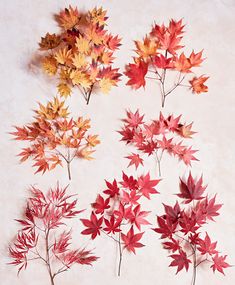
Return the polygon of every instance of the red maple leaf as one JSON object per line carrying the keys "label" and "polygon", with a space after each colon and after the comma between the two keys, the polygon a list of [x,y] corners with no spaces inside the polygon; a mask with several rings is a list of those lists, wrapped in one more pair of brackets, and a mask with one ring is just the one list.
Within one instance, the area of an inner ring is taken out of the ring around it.
{"label": "red maple leaf", "polygon": [[130,162],[128,166],[128,167],[132,165],[135,165],[136,170],[140,164],[143,165],[143,160],[139,155],[139,154],[132,153],[132,154],[126,157],[127,158],[131,161]]}
{"label": "red maple leaf", "polygon": [[191,259],[190,261],[187,257],[186,251],[185,253],[182,249],[181,251],[180,249],[179,254],[174,254],[169,256],[174,260],[170,263],[169,267],[170,266],[177,267],[177,271],[176,274],[184,268],[185,268],[187,272],[188,270],[190,262],[191,264]]}
{"label": "red maple leaf", "polygon": [[230,267],[230,265],[225,261],[227,256],[228,255],[220,256],[217,254],[212,258],[213,261],[213,265],[212,263],[211,267],[215,273],[216,270],[225,275],[223,269],[226,268]]}
{"label": "red maple leaf", "polygon": [[151,180],[150,178],[150,174],[148,173],[145,175],[143,175],[138,178],[139,191],[141,192],[143,196],[144,196],[148,199],[150,199],[150,194],[155,194],[159,193],[155,188],[160,181],[161,180]]}
{"label": "red maple leaf", "polygon": [[144,123],[143,122],[144,115],[140,116],[139,111],[138,109],[135,113],[133,113],[130,111],[126,111],[126,113],[127,117],[124,119],[123,120],[126,124],[127,127],[135,128]]}
{"label": "red maple leaf", "polygon": [[138,229],[141,230],[141,225],[150,225],[150,223],[144,218],[147,217],[150,212],[151,211],[141,211],[141,207],[142,206],[138,205],[127,215],[127,217],[133,225],[134,223]]}
{"label": "red maple leaf", "polygon": [[198,181],[192,177],[191,172],[190,173],[188,177],[187,182],[184,182],[180,177],[180,194],[177,194],[177,196],[183,199],[185,199],[185,204],[189,203],[194,200],[200,200],[204,198],[203,196],[202,196],[206,188],[207,187],[202,185],[203,182],[202,175]]}
{"label": "red maple leaf", "polygon": [[107,231],[108,235],[110,233],[116,234],[114,233],[119,232],[121,231],[119,227],[120,227],[120,225],[121,221],[119,220],[115,220],[115,219],[114,215],[112,215],[109,220],[104,218],[104,223],[105,221],[106,228],[104,228],[104,231]]}
{"label": "red maple leaf", "polygon": [[205,239],[204,240],[200,239],[198,242],[199,245],[197,249],[201,252],[202,255],[207,254],[213,255],[219,252],[216,250],[217,242],[211,242],[211,240],[208,234],[206,233]]}
{"label": "red maple leaf", "polygon": [[81,233],[84,235],[91,235],[91,238],[94,239],[95,239],[97,235],[100,235],[100,229],[102,228],[101,226],[103,221],[103,217],[102,217],[98,219],[94,212],[92,212],[90,217],[90,221],[89,219],[81,219],[83,225],[87,227],[87,229],[83,230]]}
{"label": "red maple leaf", "polygon": [[95,209],[95,213],[98,214],[103,214],[105,210],[110,208],[109,202],[110,200],[109,198],[105,199],[100,195],[98,195],[96,199],[96,202],[94,203],[92,203],[92,207]]}
{"label": "red maple leaf", "polygon": [[111,183],[105,180],[106,184],[106,186],[109,188],[105,190],[102,192],[108,195],[112,198],[119,195],[119,192],[120,190],[117,184],[117,182],[114,178],[113,183]]}
{"label": "red maple leaf", "polygon": [[139,242],[142,237],[144,233],[145,232],[134,234],[134,232],[133,225],[128,232],[127,235],[121,233],[121,237],[124,243],[124,248],[125,248],[129,251],[133,252],[135,255],[135,248],[139,248],[144,246],[143,244]]}
{"label": "red maple leaf", "polygon": [[128,80],[127,85],[129,85],[133,87],[135,89],[137,89],[143,86],[144,88],[146,83],[145,78],[146,73],[147,75],[148,68],[148,64],[143,61],[139,61],[141,62],[133,64],[128,64],[126,67],[126,72],[124,72],[125,75],[129,77],[129,82]]}
{"label": "red maple leaf", "polygon": [[168,238],[166,237],[172,238],[172,234],[174,234],[176,230],[177,224],[178,223],[173,223],[167,216],[164,220],[164,218],[160,216],[157,216],[157,222],[159,227],[153,229],[154,231],[161,234],[161,239]]}

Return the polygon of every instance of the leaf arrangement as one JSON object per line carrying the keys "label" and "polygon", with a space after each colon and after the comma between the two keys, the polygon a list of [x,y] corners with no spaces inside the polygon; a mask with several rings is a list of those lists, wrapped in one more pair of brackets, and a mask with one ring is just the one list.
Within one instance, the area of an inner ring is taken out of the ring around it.
{"label": "leaf arrangement", "polygon": [[[162,107],[164,107],[166,98],[179,86],[185,86],[192,90],[192,92],[198,94],[208,91],[208,87],[204,84],[209,77],[202,75],[198,77],[194,75],[189,80],[187,85],[184,84],[185,79],[190,74],[194,74],[193,68],[199,67],[204,60],[202,57],[202,51],[195,53],[193,50],[190,55],[186,56],[184,52],[179,51],[184,47],[181,43],[184,32],[184,26],[181,18],[179,21],[171,20],[168,26],[154,24],[150,33],[146,35],[142,41],[135,41],[136,55],[134,58],[134,63],[130,63],[126,67],[125,75],[129,78],[127,85],[129,85],[135,89],[139,89],[141,87],[145,87],[146,79],[154,80],[158,82],[160,87]],[[175,82],[169,86],[168,73],[175,72]]]}
{"label": "leaf arrangement", "polygon": [[217,242],[212,242],[207,232],[202,234],[203,226],[210,221],[214,221],[214,218],[218,216],[218,212],[222,205],[216,203],[216,196],[211,198],[207,195],[205,195],[206,186],[203,186],[203,180],[201,176],[199,179],[194,179],[190,173],[187,180],[180,179],[180,193],[176,195],[182,200],[182,206],[177,201],[174,206],[166,205],[164,203],[164,214],[160,216],[157,216],[157,227],[153,230],[161,235],[161,239],[164,239],[163,247],[172,253],[169,257],[173,260],[172,261],[169,266],[177,267],[177,273],[185,268],[187,272],[191,263],[193,267],[193,274],[192,285],[196,284],[196,271],[199,265],[203,263],[209,263],[213,271],[218,271],[224,274],[224,269],[230,266],[226,261],[226,255],[221,255],[217,249]]}
{"label": "leaf arrangement", "polygon": [[139,153],[133,153],[126,157],[130,160],[129,166],[135,165],[136,170],[141,163],[143,166],[143,158],[138,154],[140,153],[143,155],[154,156],[157,160],[159,170],[159,174],[161,177],[161,161],[165,153],[172,155],[185,163],[186,166],[191,164],[192,161],[198,159],[193,154],[198,150],[193,150],[191,146],[186,146],[183,142],[187,139],[191,139],[193,134],[195,133],[192,129],[192,123],[188,124],[180,122],[181,116],[175,117],[172,114],[165,118],[161,112],[159,118],[160,119],[153,120],[149,123],[144,123],[144,115],[140,115],[138,110],[134,113],[127,111],[126,114],[126,118],[123,119],[124,125],[119,132],[122,136],[121,140],[129,144],[134,146]]}
{"label": "leaf arrangement", "polygon": [[57,75],[59,83],[57,87],[60,96],[67,98],[71,93],[73,87],[77,87],[88,105],[92,92],[99,89],[105,94],[109,92],[113,86],[117,86],[121,74],[118,72],[118,68],[113,68],[112,63],[115,58],[112,54],[119,48],[121,39],[117,36],[114,36],[105,29],[107,19],[106,12],[101,8],[95,8],[85,13],[79,12],[77,8],[69,7],[59,13],[56,17],[62,32],[58,34],[52,34],[48,33],[42,38],[39,44],[40,48],[44,53],[42,60],[42,68],[48,75],[52,76]]}
{"label": "leaf arrangement", "polygon": [[81,219],[86,229],[81,232],[85,235],[90,235],[93,240],[102,232],[118,244],[119,250],[119,257],[118,276],[120,276],[123,253],[126,250],[135,254],[135,249],[145,246],[140,242],[144,233],[141,230],[141,226],[150,224],[146,218],[150,212],[142,210],[141,200],[144,198],[151,199],[151,195],[159,193],[155,188],[158,184],[160,180],[152,180],[148,172],[146,175],[139,176],[136,180],[133,176],[127,176],[123,171],[122,181],[117,182],[115,178],[112,183],[107,181],[106,182],[107,189],[103,190],[103,195],[98,194],[96,201],[92,205],[93,210],[89,219]]}
{"label": "leaf arrangement", "polygon": [[[95,8],[84,13],[70,6],[55,16],[61,29],[58,34],[46,33],[39,44],[42,55],[42,68],[47,75],[57,77],[58,83],[57,87],[60,97],[66,98],[71,95],[73,88],[78,88],[88,105],[93,92],[100,91],[108,94],[112,87],[117,85],[121,75],[118,68],[113,68],[114,52],[120,48],[121,38],[108,32],[106,11],[101,8]],[[9,249],[10,256],[13,260],[10,264],[19,266],[18,272],[26,268],[30,261],[39,260],[46,266],[50,279],[51,285],[54,285],[56,276],[68,270],[75,264],[91,265],[97,258],[91,251],[84,248],[71,249],[72,232],[66,229],[68,220],[83,212],[76,210],[77,200],[67,193],[67,188],[60,188],[58,184],[55,189],[49,189],[45,194],[39,189],[31,187],[31,195],[24,210],[25,218],[17,221],[21,224],[21,228]],[[193,267],[192,285],[196,284],[197,267],[203,263],[210,263],[212,270],[224,273],[224,269],[230,266],[226,261],[226,255],[221,255],[217,249],[217,242],[212,242],[207,232],[202,233],[203,227],[208,221],[213,221],[222,205],[216,203],[216,196],[211,198],[206,194],[202,178],[194,179],[190,173],[187,180],[180,179],[180,193],[176,195],[183,200],[182,204],[176,202],[174,206],[164,204],[164,214],[157,217],[157,227],[153,230],[161,235],[164,248],[170,251],[171,266],[177,267],[177,273],[185,268],[187,272],[191,263]],[[68,108],[63,100],[56,97],[45,105],[39,103],[33,121],[21,127],[16,126],[12,134],[16,140],[25,141],[27,145],[19,155],[21,162],[32,159],[37,172],[44,173],[64,164],[67,166],[69,180],[71,178],[71,162],[78,158],[90,160],[95,147],[100,143],[97,135],[87,134],[90,127],[90,120],[82,117],[75,119],[69,116]],[[134,62],[126,65],[125,74],[130,80],[126,83],[135,89],[145,87],[147,78],[156,80],[160,87],[162,108],[166,99],[177,87],[187,87],[197,94],[209,91],[205,83],[209,77],[202,75],[198,76],[194,75],[194,68],[199,67],[204,60],[201,52],[193,52],[188,56],[181,52],[184,27],[182,20],[171,20],[168,26],[154,24],[150,33],[141,41],[135,41],[136,51]],[[92,241],[103,233],[117,244],[119,251],[118,275],[120,276],[123,253],[127,251],[135,254],[137,248],[143,247],[142,239],[144,232],[141,227],[151,225],[147,218],[151,211],[143,210],[142,204],[143,198],[152,199],[152,195],[159,193],[156,189],[160,179],[151,179],[149,173],[137,177],[129,176],[123,171],[122,181],[106,182],[106,189],[96,199],[92,206],[90,219],[80,218],[85,228],[80,234],[91,236]],[[127,111],[120,132],[122,141],[135,147],[136,151],[128,156],[129,166],[134,165],[136,169],[145,162],[144,156],[154,156],[158,162],[159,176],[161,176],[161,160],[166,153],[175,157],[187,166],[191,166],[192,161],[196,161],[195,150],[185,142],[196,133],[192,129],[192,123],[181,122],[181,115],[177,117],[172,114],[165,118],[161,112],[159,118],[146,123],[138,110],[134,113]],[[183,83],[188,75],[192,75],[188,80],[188,84]],[[174,74],[175,78],[174,82],[168,83]]]}
{"label": "leaf arrangement", "polygon": [[15,127],[16,131],[11,133],[13,134],[16,140],[27,141],[30,145],[23,149],[19,156],[21,157],[20,161],[22,162],[30,158],[35,161],[33,166],[37,168],[35,173],[40,172],[44,173],[55,168],[56,166],[61,165],[62,167],[63,161],[67,166],[69,179],[71,179],[71,174],[70,165],[75,158],[79,158],[88,160],[92,159],[91,155],[94,151],[95,146],[100,143],[97,135],[86,134],[90,127],[90,120],[80,117],[76,119],[68,118],[68,108],[64,106],[64,101],[60,101],[58,98],[54,98],[54,100],[46,104],[45,106],[39,103],[39,108],[35,112],[34,121],[22,127]]}
{"label": "leaf arrangement", "polygon": [[74,264],[90,265],[97,260],[97,257],[93,255],[91,251],[84,248],[71,249],[71,243],[72,235],[71,230],[67,230],[67,220],[74,218],[83,211],[76,210],[77,200],[71,198],[75,195],[67,195],[67,188],[62,188],[58,185],[53,189],[49,189],[45,195],[41,190],[34,187],[31,188],[31,196],[28,200],[24,211],[25,217],[15,221],[19,222],[22,228],[19,230],[15,240],[9,248],[10,257],[14,260],[10,263],[19,267],[18,272],[27,268],[28,263],[32,261],[39,260],[46,266],[50,279],[51,285],[55,285],[55,278],[61,273],[69,270]]}

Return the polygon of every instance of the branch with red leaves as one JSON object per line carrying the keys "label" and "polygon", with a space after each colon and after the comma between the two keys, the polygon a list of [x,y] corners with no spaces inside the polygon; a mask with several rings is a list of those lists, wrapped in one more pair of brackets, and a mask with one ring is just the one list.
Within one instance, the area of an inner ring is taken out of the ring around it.
{"label": "branch with red leaves", "polygon": [[224,275],[224,269],[230,266],[226,261],[226,255],[221,255],[217,249],[217,242],[213,242],[207,232],[202,234],[203,225],[210,221],[214,221],[214,217],[219,216],[218,212],[222,205],[216,203],[216,196],[209,198],[205,193],[206,186],[203,186],[203,180],[201,176],[199,179],[194,179],[190,173],[187,180],[180,179],[180,193],[176,195],[183,200],[182,205],[179,205],[178,200],[172,208],[172,206],[163,204],[165,211],[163,215],[157,217],[157,228],[153,229],[153,230],[161,235],[161,239],[165,240],[163,243],[164,248],[171,252],[170,257],[172,261],[169,266],[177,267],[177,273],[185,268],[187,272],[191,263],[193,267],[193,272],[192,285],[196,285],[196,275],[198,266],[203,263],[210,263],[213,271],[218,271]]}
{"label": "branch with red leaves", "polygon": [[166,119],[161,112],[159,118],[160,119],[153,120],[149,123],[144,123],[144,115],[140,115],[138,110],[134,113],[127,111],[126,114],[126,118],[123,119],[124,125],[119,132],[122,136],[121,140],[129,144],[134,146],[139,153],[133,153],[126,157],[126,158],[130,160],[129,166],[134,165],[136,169],[137,169],[141,163],[143,166],[143,158],[138,154],[140,153],[144,155],[153,156],[156,158],[158,166],[159,176],[161,176],[161,163],[163,156],[167,153],[175,157],[184,162],[187,166],[191,166],[191,162],[198,159],[193,155],[198,150],[193,150],[191,146],[184,145],[184,141],[187,139],[191,139],[195,133],[192,129],[192,123],[188,124],[180,122],[181,116],[176,117],[169,115]]}
{"label": "branch with red leaves", "polygon": [[55,189],[51,189],[44,195],[42,191],[34,187],[31,188],[31,197],[27,199],[27,204],[24,213],[26,218],[15,221],[19,222],[22,227],[18,233],[14,242],[9,248],[10,257],[14,260],[10,264],[18,266],[18,274],[23,269],[27,268],[28,262],[35,260],[41,260],[46,267],[50,278],[51,285],[55,285],[55,277],[64,272],[69,270],[74,264],[90,265],[97,260],[96,256],[92,255],[91,251],[84,248],[72,249],[70,247],[72,237],[71,234],[71,230],[58,231],[61,227],[67,228],[66,221],[77,216],[81,211],[76,210],[77,200],[70,200],[75,195],[67,195],[67,188],[60,188],[58,184]]}
{"label": "branch with red leaves", "polygon": [[144,198],[151,199],[151,194],[157,194],[158,192],[155,188],[160,180],[151,180],[149,174],[143,175],[136,179],[132,176],[127,176],[123,171],[122,181],[118,182],[115,179],[111,182],[106,181],[107,189],[103,190],[103,195],[98,195],[96,201],[92,205],[93,210],[89,219],[80,219],[86,228],[81,234],[90,235],[93,240],[102,232],[118,244],[119,254],[118,277],[121,273],[121,267],[124,249],[135,254],[135,249],[145,246],[140,242],[144,232],[141,231],[141,226],[150,224],[146,218],[150,212],[142,210],[141,199]]}
{"label": "branch with red leaves", "polygon": [[62,161],[66,162],[69,180],[71,180],[71,174],[70,165],[75,158],[79,158],[88,160],[92,159],[91,155],[95,146],[100,143],[97,135],[88,135],[87,132],[90,127],[90,120],[79,117],[78,119],[68,118],[68,107],[64,107],[64,102],[59,100],[58,98],[54,98],[54,100],[45,105],[39,104],[39,108],[35,111],[36,115],[34,121],[22,127],[15,127],[17,131],[10,133],[15,136],[16,141],[17,140],[29,142],[29,146],[22,149],[22,152],[18,155],[21,157],[20,161],[23,162],[30,158],[35,161],[33,166],[38,168],[35,173],[42,172],[43,174],[47,171],[51,170],[60,165],[62,166]]}
{"label": "branch with red leaves", "polygon": [[[193,50],[190,55],[186,56],[183,51],[180,55],[179,50],[183,48],[181,41],[183,37],[183,30],[184,26],[182,20],[176,21],[172,19],[167,26],[154,24],[150,33],[145,37],[143,41],[135,41],[136,51],[137,56],[134,57],[134,63],[130,63],[126,67],[125,75],[129,78],[128,85],[135,89],[139,89],[141,87],[145,87],[146,79],[150,79],[158,82],[160,86],[162,107],[164,107],[166,98],[177,88],[181,86],[190,88],[193,93],[199,94],[208,91],[208,87],[204,84],[209,77],[202,75],[198,77],[194,76],[189,80],[188,85],[185,85],[184,81],[187,75],[195,72],[191,70],[195,67],[199,67],[204,60],[202,57],[202,51],[195,53]],[[167,73],[176,72],[174,83],[168,83]]]}

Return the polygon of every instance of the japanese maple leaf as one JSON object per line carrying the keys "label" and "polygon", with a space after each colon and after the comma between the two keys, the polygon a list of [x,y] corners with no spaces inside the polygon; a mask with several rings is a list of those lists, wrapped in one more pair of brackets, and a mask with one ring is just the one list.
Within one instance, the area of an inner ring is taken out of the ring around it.
{"label": "japanese maple leaf", "polygon": [[190,60],[186,57],[184,53],[180,53],[182,54],[180,56],[175,58],[174,65],[175,69],[180,72],[185,73],[189,73],[192,71],[190,70],[192,66],[191,65]]}
{"label": "japanese maple leaf", "polygon": [[195,153],[199,150],[193,150],[191,146],[187,148],[186,148],[183,150],[181,155],[180,155],[182,160],[183,160],[186,165],[190,165],[191,167],[191,162],[192,160],[197,161],[199,160],[194,156],[194,152]]}
{"label": "japanese maple leaf", "polygon": [[183,28],[186,26],[184,25],[183,24],[183,19],[181,19],[178,21],[177,21],[173,19],[171,19],[169,25],[168,30],[170,34],[174,34],[178,36],[183,34],[184,33]]}
{"label": "japanese maple leaf", "polygon": [[177,130],[179,125],[180,119],[182,115],[180,115],[177,117],[176,118],[172,115],[170,115],[165,121],[166,124],[168,129],[172,131],[176,131]]}
{"label": "japanese maple leaf", "polygon": [[140,248],[144,246],[143,244],[139,242],[142,237],[144,233],[145,232],[134,234],[134,231],[133,226],[132,226],[126,235],[122,233],[121,232],[121,237],[124,243],[124,248],[125,248],[129,251],[133,252],[135,255],[135,248]]}
{"label": "japanese maple leaf", "polygon": [[138,184],[136,179],[132,176],[127,176],[123,171],[123,175],[122,177],[123,181],[120,182],[120,183],[123,187],[128,189],[131,190],[137,190],[138,188]]}
{"label": "japanese maple leaf", "polygon": [[161,234],[161,239],[167,238],[167,237],[171,238],[173,233],[175,233],[177,225],[177,223],[173,223],[167,216],[165,220],[163,217],[159,216],[157,216],[157,222],[159,227],[153,229],[154,231]]}
{"label": "japanese maple leaf", "polygon": [[119,227],[121,222],[120,220],[115,220],[115,218],[113,214],[108,221],[108,219],[104,219],[104,220],[106,227],[105,229],[104,227],[104,231],[107,231],[108,234],[112,233],[114,234],[121,231]]}
{"label": "japanese maple leaf", "polygon": [[185,268],[187,272],[189,267],[189,263],[191,263],[191,261],[187,258],[187,254],[182,250],[181,251],[180,249],[179,254],[174,254],[169,256],[174,260],[170,263],[169,267],[170,266],[175,267],[173,266],[177,267],[177,271],[176,274],[184,268]]}
{"label": "japanese maple leaf", "polygon": [[119,190],[120,190],[117,184],[117,182],[114,178],[113,183],[111,183],[105,180],[106,184],[106,186],[109,188],[105,190],[102,192],[108,195],[112,198],[119,195]]}
{"label": "japanese maple leaf", "polygon": [[202,255],[207,254],[213,255],[219,252],[216,250],[217,242],[211,242],[211,240],[208,234],[206,232],[206,235],[204,239],[205,240],[201,239],[200,239],[198,243],[199,245],[197,249],[201,252]]}
{"label": "japanese maple leaf", "polygon": [[96,199],[96,202],[94,203],[92,203],[92,207],[95,209],[95,213],[98,214],[103,214],[105,210],[110,208],[109,202],[110,200],[109,198],[105,199],[100,195],[98,195]]}
{"label": "japanese maple leaf", "polygon": [[135,134],[135,133],[134,129],[126,127],[125,127],[120,131],[118,131],[121,135],[122,136],[121,141],[125,141],[128,145],[131,142]]}
{"label": "japanese maple leaf", "polygon": [[178,219],[181,211],[180,212],[180,207],[178,202],[176,202],[174,206],[174,207],[164,204],[163,204],[165,211],[166,216],[170,219],[171,219],[174,224]]}
{"label": "japanese maple leaf", "polygon": [[141,192],[143,196],[144,196],[148,199],[150,199],[150,194],[155,194],[159,193],[155,188],[155,186],[161,181],[159,180],[150,180],[150,174],[148,173],[145,175],[143,175],[138,178],[139,191]]}
{"label": "japanese maple leaf", "polygon": [[133,225],[134,223],[138,229],[141,230],[141,225],[150,225],[150,223],[144,218],[147,217],[150,212],[151,211],[141,211],[141,207],[142,206],[138,205],[127,215],[127,217]]}
{"label": "japanese maple leaf", "polygon": [[185,199],[185,204],[189,203],[194,200],[200,200],[204,198],[203,196],[202,196],[206,188],[207,187],[202,185],[203,182],[202,175],[198,181],[192,177],[191,172],[190,173],[188,177],[187,182],[184,182],[180,177],[180,194],[177,194],[177,196],[183,199]]}
{"label": "japanese maple leaf", "polygon": [[141,195],[137,194],[137,191],[135,190],[131,190],[133,191],[129,191],[131,192],[129,193],[125,191],[123,191],[122,202],[125,204],[129,204],[133,205],[138,204],[138,200],[140,199]]}
{"label": "japanese maple leaf", "polygon": [[102,217],[98,219],[94,212],[92,212],[90,217],[90,221],[89,219],[81,219],[82,222],[85,227],[87,227],[87,229],[83,230],[81,233],[84,235],[91,235],[91,238],[94,239],[95,239],[97,235],[100,235],[100,229],[102,228],[101,226],[103,221],[103,217]]}
{"label": "japanese maple leaf", "polygon": [[227,256],[228,255],[220,256],[217,254],[212,258],[213,261],[213,265],[212,263],[211,267],[213,270],[214,273],[216,270],[225,275],[223,269],[226,268],[230,267],[230,266],[225,260]]}
{"label": "japanese maple leaf", "polygon": [[215,202],[216,198],[216,194],[213,198],[209,199],[207,198],[209,197],[206,197],[205,202],[203,201],[205,203],[202,203],[203,205],[202,204],[204,211],[205,215],[206,213],[206,218],[210,220],[214,221],[213,217],[215,217],[219,215],[218,210],[219,212],[219,210],[222,206],[222,204],[216,204]]}
{"label": "japanese maple leaf", "polygon": [[168,250],[171,250],[173,253],[179,250],[180,250],[181,247],[180,244],[179,240],[175,240],[174,238],[171,238],[171,241],[165,242],[163,244],[164,248]]}
{"label": "japanese maple leaf", "polygon": [[195,214],[193,212],[191,213],[187,213],[183,212],[179,221],[179,225],[181,226],[181,230],[179,230],[185,234],[185,235],[189,233],[189,232],[194,233],[200,227],[197,224],[197,222]]}
{"label": "japanese maple leaf", "polygon": [[132,154],[126,157],[126,158],[130,160],[130,162],[128,166],[128,167],[132,165],[135,165],[136,170],[140,164],[143,165],[143,160],[139,155],[139,154],[132,153]]}
{"label": "japanese maple leaf", "polygon": [[193,50],[192,53],[190,55],[189,60],[192,67],[196,67],[200,66],[200,64],[205,60],[202,58],[202,54],[203,50],[197,53],[193,53],[195,52]]}
{"label": "japanese maple leaf", "polygon": [[207,81],[209,77],[206,77],[202,75],[203,76],[197,77],[195,77],[191,80],[189,82],[191,86],[190,88],[192,89],[193,93],[199,94],[202,93],[208,92],[208,87],[204,84],[206,80]]}
{"label": "japanese maple leaf", "polygon": [[128,127],[133,127],[133,128],[137,127],[143,123],[143,121],[144,115],[141,116],[139,113],[139,110],[138,110],[134,113],[130,112],[132,111],[127,111],[126,113],[127,117],[124,119],[122,120],[126,123]]}
{"label": "japanese maple leaf", "polygon": [[192,138],[192,134],[193,136],[196,132],[191,130],[192,128],[193,123],[191,123],[187,125],[185,124],[178,127],[178,131],[176,131],[180,134],[179,135],[185,138]]}
{"label": "japanese maple leaf", "polygon": [[146,73],[147,75],[148,68],[148,64],[143,61],[138,62],[140,63],[132,64],[128,64],[126,67],[126,72],[124,72],[125,75],[129,77],[129,82],[128,80],[127,85],[129,85],[133,87],[135,89],[137,89],[143,86],[144,88],[146,83],[145,78]]}
{"label": "japanese maple leaf", "polygon": [[173,67],[172,60],[172,58],[168,58],[164,57],[161,53],[159,56],[155,56],[154,58],[154,62],[153,62],[156,67],[159,68],[164,69],[168,69]]}

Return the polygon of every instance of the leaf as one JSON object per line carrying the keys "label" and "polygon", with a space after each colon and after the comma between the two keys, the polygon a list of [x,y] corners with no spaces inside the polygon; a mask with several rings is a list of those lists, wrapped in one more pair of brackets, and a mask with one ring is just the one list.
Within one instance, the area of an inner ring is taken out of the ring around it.
{"label": "leaf", "polygon": [[136,170],[140,164],[143,165],[143,159],[138,155],[140,154],[136,154],[132,153],[132,154],[126,157],[127,158],[131,161],[130,162],[128,166],[128,167],[132,165],[135,165]]}
{"label": "leaf", "polygon": [[192,71],[190,70],[192,66],[191,65],[190,60],[186,57],[184,53],[180,53],[182,54],[180,56],[175,58],[174,62],[174,66],[176,70],[183,73],[188,73]]}
{"label": "leaf", "polygon": [[169,256],[174,260],[170,263],[170,265],[168,266],[177,267],[177,271],[176,274],[184,268],[185,268],[187,272],[188,271],[189,265],[192,262],[187,258],[187,254],[182,250],[181,251],[180,249],[179,254],[174,254]]}
{"label": "leaf", "polygon": [[96,202],[91,204],[93,205],[92,206],[95,210],[95,214],[103,214],[105,210],[110,208],[109,201],[110,203],[110,199],[109,198],[105,199],[100,195],[98,195],[96,199]]}
{"label": "leaf", "polygon": [[79,20],[79,14],[77,8],[72,8],[72,6],[69,6],[69,8],[66,8],[59,13],[59,15],[57,15],[57,19],[61,27],[65,29],[65,30],[73,28],[78,22]]}
{"label": "leaf", "polygon": [[82,222],[85,227],[87,227],[87,229],[86,229],[81,232],[83,235],[91,235],[91,238],[94,239],[98,236],[96,235],[100,235],[100,229],[102,229],[101,224],[102,226],[103,218],[104,217],[102,217],[98,219],[94,212],[92,212],[90,218],[90,220],[86,219],[81,219]]}
{"label": "leaf", "polygon": [[117,186],[117,182],[114,178],[113,183],[111,183],[105,180],[106,184],[106,186],[109,188],[105,190],[102,192],[110,196],[110,198],[112,198],[119,195],[119,191],[120,191],[119,187]]}
{"label": "leaf", "polygon": [[110,91],[113,85],[114,86],[115,84],[116,83],[112,80],[108,78],[102,78],[99,82],[99,86],[101,90],[104,94],[108,94]]}
{"label": "leaf", "polygon": [[138,89],[143,86],[144,88],[146,83],[145,78],[146,75],[148,70],[148,64],[143,61],[139,61],[141,62],[134,64],[130,64],[126,66],[126,70],[124,73],[128,78],[129,76],[129,82],[128,80],[127,85],[129,85],[133,87],[134,89]]}
{"label": "leaf", "polygon": [[104,232],[105,230],[108,234],[112,233],[114,234],[121,231],[120,229],[120,225],[121,221],[119,220],[116,221],[114,215],[112,215],[109,220],[105,219],[104,220],[106,227],[105,229],[104,227]]}
{"label": "leaf", "polygon": [[203,255],[207,254],[212,255],[216,254],[219,252],[216,250],[217,242],[211,242],[211,240],[208,234],[206,233],[205,239],[204,240],[200,239],[198,243],[200,245],[197,248],[201,253]]}
{"label": "leaf", "polygon": [[42,63],[42,67],[44,72],[51,76],[56,74],[57,72],[58,65],[56,59],[52,56],[47,56],[43,59]]}
{"label": "leaf", "polygon": [[214,273],[216,270],[225,275],[223,269],[230,267],[230,265],[225,261],[227,256],[228,255],[220,256],[218,254],[217,252],[216,255],[212,258],[213,262],[213,265],[212,263],[211,267],[213,270]]}
{"label": "leaf", "polygon": [[61,42],[61,40],[60,35],[56,35],[55,33],[53,34],[47,33],[45,37],[41,37],[41,42],[39,44],[41,50],[47,50],[56,48]]}
{"label": "leaf", "polygon": [[153,229],[154,231],[161,234],[161,239],[168,238],[166,237],[172,238],[172,236],[175,232],[176,231],[177,223],[173,223],[172,220],[167,217],[164,219],[163,217],[157,216],[157,222],[159,227]]}
{"label": "leaf", "polygon": [[191,80],[189,82],[191,86],[190,88],[192,89],[193,93],[199,94],[202,93],[208,92],[208,88],[205,84],[204,86],[205,81],[207,81],[209,77],[206,77],[202,75],[202,76],[199,77],[195,77]]}
{"label": "leaf", "polygon": [[85,68],[87,64],[86,58],[84,54],[80,53],[76,53],[72,59],[72,62],[74,66],[78,69],[81,68]]}
{"label": "leaf", "polygon": [[187,182],[184,182],[180,177],[180,194],[177,194],[177,196],[183,199],[185,199],[185,204],[189,203],[194,200],[200,200],[204,198],[203,196],[202,196],[206,188],[207,187],[202,185],[203,182],[202,175],[199,180],[194,179],[191,174],[191,172],[190,172],[188,177]]}
{"label": "leaf", "polygon": [[127,217],[133,225],[134,223],[138,229],[139,230],[141,230],[141,225],[150,225],[150,223],[144,218],[147,217],[150,212],[151,211],[141,211],[141,206],[139,205],[137,205],[129,214]]}
{"label": "leaf", "polygon": [[189,60],[192,67],[196,67],[200,66],[200,64],[205,60],[203,59],[202,58],[202,54],[203,50],[197,53],[193,53],[195,52],[193,50],[192,53],[190,55]]}
{"label": "leaf", "polygon": [[90,50],[90,48],[89,41],[85,38],[80,35],[77,37],[76,38],[76,44],[75,44],[79,52],[79,54],[88,54]]}
{"label": "leaf", "polygon": [[121,232],[121,237],[124,243],[124,248],[125,248],[129,251],[133,252],[135,255],[135,248],[140,248],[144,246],[143,244],[139,242],[141,239],[144,233],[143,232],[141,233],[134,234],[133,226],[132,226],[126,235],[122,233]]}
{"label": "leaf", "polygon": [[126,126],[129,127],[135,128],[144,123],[143,122],[144,115],[140,115],[139,112],[139,110],[138,110],[134,113],[133,113],[130,111],[126,111],[126,116],[127,116],[124,120],[123,118],[123,122],[125,122]]}
{"label": "leaf", "polygon": [[161,180],[151,180],[150,178],[150,174],[148,173],[145,175],[143,175],[138,178],[138,184],[140,188],[139,189],[139,190],[142,194],[144,196],[148,199],[150,199],[150,195],[153,194],[157,194],[159,193],[155,188],[160,181]]}
{"label": "leaf", "polygon": [[65,98],[65,99],[70,96],[71,96],[71,89],[68,84],[64,83],[59,83],[61,84],[57,85],[58,93],[59,91],[60,96]]}
{"label": "leaf", "polygon": [[136,52],[141,58],[145,59],[156,54],[157,48],[158,46],[155,41],[151,39],[146,36],[142,43],[142,41],[135,41],[135,45],[137,49]]}
{"label": "leaf", "polygon": [[71,62],[72,58],[72,53],[70,49],[69,51],[67,47],[66,47],[62,49],[59,49],[55,54],[55,56],[54,56],[58,64],[65,65]]}

